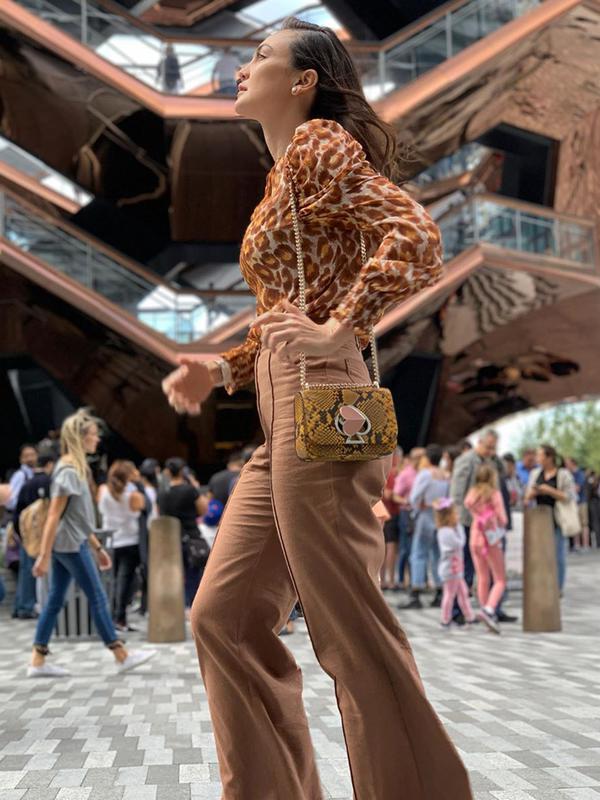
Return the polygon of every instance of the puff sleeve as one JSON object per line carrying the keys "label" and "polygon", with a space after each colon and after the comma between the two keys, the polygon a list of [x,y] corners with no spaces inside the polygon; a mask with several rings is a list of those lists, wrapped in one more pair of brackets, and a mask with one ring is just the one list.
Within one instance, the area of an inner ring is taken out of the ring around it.
{"label": "puff sleeve", "polygon": [[370,165],[360,144],[336,121],[314,118],[298,128],[286,154],[289,172],[294,184],[301,221],[317,220],[321,224],[358,229],[374,234],[378,242],[377,248],[364,265],[357,265],[356,279],[337,306],[331,310],[330,315],[352,327],[358,335],[366,334],[370,326],[375,325],[389,308],[438,281],[442,274],[442,251],[440,230],[425,209],[404,191],[379,173]]}

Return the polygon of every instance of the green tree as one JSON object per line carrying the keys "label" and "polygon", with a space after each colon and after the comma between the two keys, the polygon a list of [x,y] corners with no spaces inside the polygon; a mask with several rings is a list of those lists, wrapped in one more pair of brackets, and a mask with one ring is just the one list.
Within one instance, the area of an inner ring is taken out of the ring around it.
{"label": "green tree", "polygon": [[520,452],[525,448],[534,447],[546,443],[553,445],[562,456],[573,456],[581,465],[600,471],[600,404],[596,401],[588,401],[583,403],[559,405],[542,415],[523,430],[516,451]]}

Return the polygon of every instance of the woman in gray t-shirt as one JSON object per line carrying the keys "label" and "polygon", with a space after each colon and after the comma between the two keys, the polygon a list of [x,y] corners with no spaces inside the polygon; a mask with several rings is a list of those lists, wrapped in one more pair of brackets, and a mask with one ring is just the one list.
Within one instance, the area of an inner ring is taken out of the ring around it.
{"label": "woman in gray t-shirt", "polygon": [[52,476],[50,505],[44,528],[40,551],[33,568],[33,573],[37,578],[47,574],[51,566],[49,595],[38,621],[34,641],[31,663],[27,670],[28,677],[60,677],[70,674],[66,669],[46,663],[48,644],[58,616],[62,610],[71,581],[75,579],[87,597],[93,621],[106,646],[113,652],[119,671],[127,671],[145,662],[156,653],[152,650],[128,652],[116,633],[109,609],[109,604],[97,569],[108,570],[113,565],[110,557],[93,533],[95,522],[94,504],[88,480],[87,455],[95,452],[99,441],[98,421],[81,409],[64,421],[61,431],[61,457]]}

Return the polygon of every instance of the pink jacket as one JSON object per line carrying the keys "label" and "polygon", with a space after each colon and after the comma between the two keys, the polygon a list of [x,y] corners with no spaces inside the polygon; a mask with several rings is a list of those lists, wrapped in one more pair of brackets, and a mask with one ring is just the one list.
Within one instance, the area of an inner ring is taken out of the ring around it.
{"label": "pink jacket", "polygon": [[505,527],[508,521],[503,502],[502,496],[499,490],[495,490],[489,499],[483,500],[477,488],[473,486],[467,494],[464,501],[464,505],[473,516],[473,521],[470,530],[470,547],[485,547],[486,541],[481,526],[479,518],[489,516],[491,524],[498,526]]}

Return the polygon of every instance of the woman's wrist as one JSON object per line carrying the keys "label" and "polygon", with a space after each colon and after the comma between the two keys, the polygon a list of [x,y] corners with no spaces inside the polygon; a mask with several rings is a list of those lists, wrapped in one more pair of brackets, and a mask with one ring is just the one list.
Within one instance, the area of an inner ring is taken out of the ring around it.
{"label": "woman's wrist", "polygon": [[341,321],[331,316],[327,321],[324,326],[328,334],[331,341],[334,345],[343,341],[353,334],[353,327],[344,320]]}

